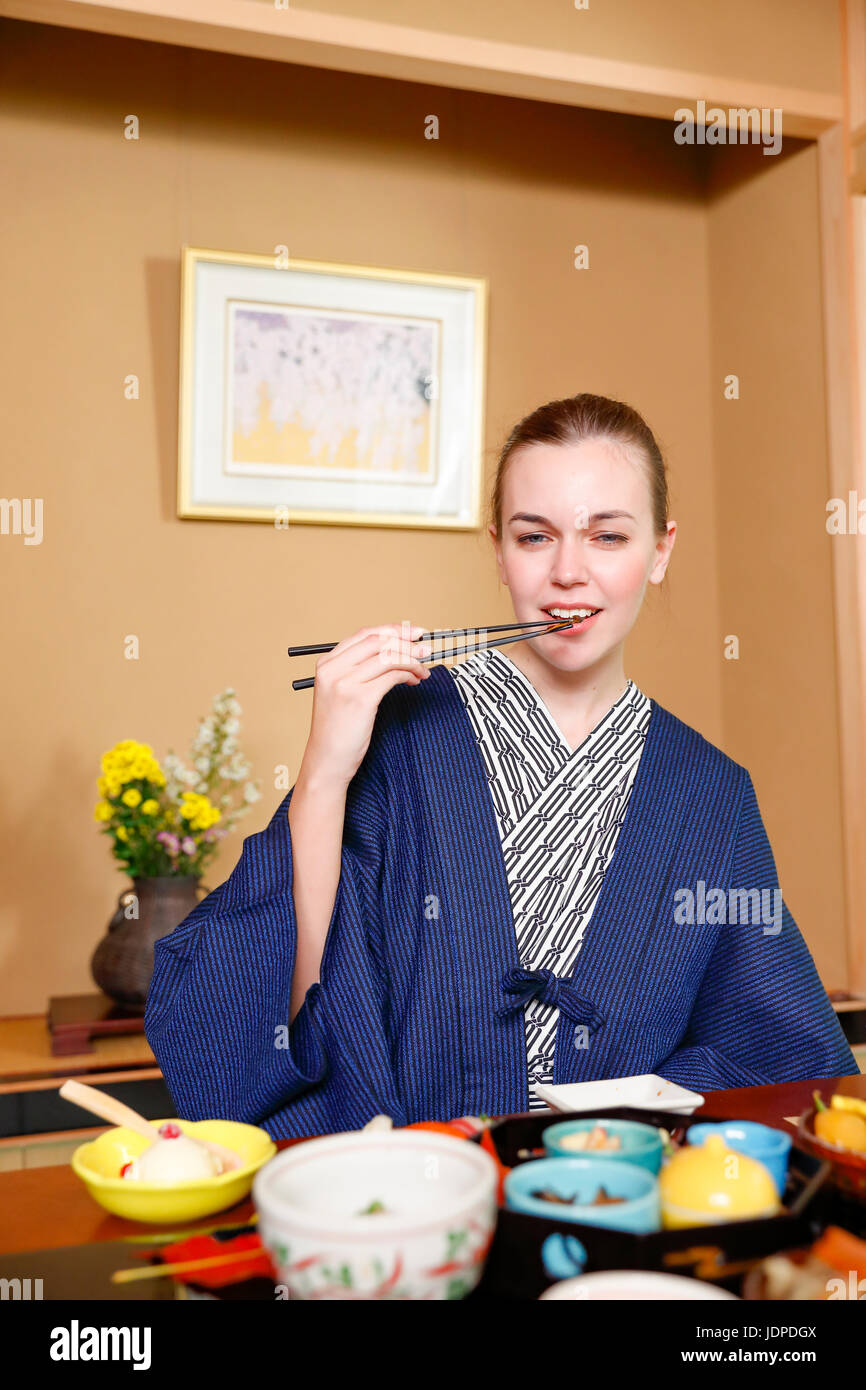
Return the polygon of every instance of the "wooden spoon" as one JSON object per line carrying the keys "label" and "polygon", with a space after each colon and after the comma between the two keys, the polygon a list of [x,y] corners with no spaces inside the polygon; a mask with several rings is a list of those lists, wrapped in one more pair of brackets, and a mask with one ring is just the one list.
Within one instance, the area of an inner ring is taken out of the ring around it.
{"label": "wooden spoon", "polygon": [[[123,1103],[98,1089],[70,1079],[60,1087],[58,1095],[115,1125],[127,1127],[153,1142],[161,1137],[158,1128],[145,1118]],[[233,1150],[217,1142],[191,1135],[194,1139],[221,1159],[224,1171],[234,1170],[243,1166],[243,1159]]]}

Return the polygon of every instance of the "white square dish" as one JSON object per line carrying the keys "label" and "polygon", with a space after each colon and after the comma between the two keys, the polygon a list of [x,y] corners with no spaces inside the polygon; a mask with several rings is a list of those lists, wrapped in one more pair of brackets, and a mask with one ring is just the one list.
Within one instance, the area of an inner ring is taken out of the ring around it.
{"label": "white square dish", "polygon": [[704,1096],[654,1074],[646,1074],[636,1076],[557,1085],[535,1084],[535,1094],[553,1109],[561,1111],[586,1111],[621,1106],[652,1110],[659,1110],[688,1115],[704,1104]]}

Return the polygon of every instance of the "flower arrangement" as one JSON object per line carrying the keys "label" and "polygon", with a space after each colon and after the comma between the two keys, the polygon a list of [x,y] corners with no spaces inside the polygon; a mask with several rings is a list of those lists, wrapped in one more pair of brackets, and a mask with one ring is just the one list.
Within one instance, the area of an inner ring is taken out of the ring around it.
{"label": "flower arrangement", "polygon": [[238,786],[251,770],[238,745],[241,707],[230,687],[213,699],[211,715],[201,718],[191,750],[191,767],[170,749],[161,766],[149,745],[125,739],[103,755],[97,786],[101,797],[93,816],[111,840],[114,856],[131,877],[200,876],[222,839],[261,796],[258,783],[247,780],[238,802]]}

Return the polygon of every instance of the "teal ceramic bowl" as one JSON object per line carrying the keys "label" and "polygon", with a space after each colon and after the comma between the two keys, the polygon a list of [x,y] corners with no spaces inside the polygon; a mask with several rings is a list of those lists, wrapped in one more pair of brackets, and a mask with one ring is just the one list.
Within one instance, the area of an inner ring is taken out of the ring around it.
{"label": "teal ceramic bowl", "polygon": [[[618,1229],[640,1234],[660,1230],[660,1205],[657,1178],[645,1168],[623,1162],[611,1162],[606,1159],[550,1157],[528,1161],[511,1170],[504,1179],[505,1204],[508,1209],[552,1219]],[[550,1189],[559,1196],[577,1199],[567,1205],[532,1196],[534,1191]],[[602,1185],[609,1196],[625,1198],[622,1202],[595,1206],[590,1204]]]}
{"label": "teal ceramic bowl", "polygon": [[[623,1162],[644,1168],[654,1174],[659,1174],[663,1156],[663,1141],[661,1133],[655,1126],[626,1120],[583,1118],[554,1124],[543,1131],[542,1142],[548,1156],[589,1158],[613,1162]],[[621,1149],[586,1151],[569,1147],[569,1135],[590,1131],[599,1124],[610,1134],[620,1137]]]}

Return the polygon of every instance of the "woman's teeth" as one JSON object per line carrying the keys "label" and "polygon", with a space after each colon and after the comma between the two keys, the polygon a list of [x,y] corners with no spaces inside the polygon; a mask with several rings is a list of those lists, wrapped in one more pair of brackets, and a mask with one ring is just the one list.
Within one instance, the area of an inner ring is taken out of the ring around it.
{"label": "woman's teeth", "polygon": [[572,619],[576,621],[580,621],[591,616],[599,610],[588,608],[573,610],[569,610],[557,608],[545,609],[550,615],[557,619],[565,620]]}

